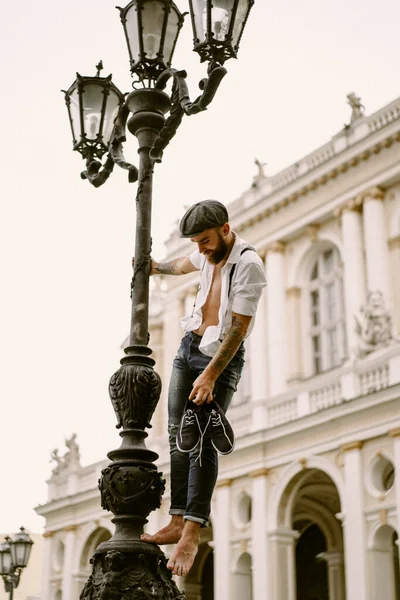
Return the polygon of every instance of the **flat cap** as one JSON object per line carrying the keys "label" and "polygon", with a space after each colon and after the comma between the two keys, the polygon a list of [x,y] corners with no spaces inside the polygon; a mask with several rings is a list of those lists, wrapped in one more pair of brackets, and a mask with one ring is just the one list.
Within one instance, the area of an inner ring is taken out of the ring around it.
{"label": "flat cap", "polygon": [[228,222],[229,218],[226,207],[220,202],[215,200],[204,200],[191,206],[182,218],[180,222],[180,237],[185,238],[195,237],[207,229],[221,226]]}

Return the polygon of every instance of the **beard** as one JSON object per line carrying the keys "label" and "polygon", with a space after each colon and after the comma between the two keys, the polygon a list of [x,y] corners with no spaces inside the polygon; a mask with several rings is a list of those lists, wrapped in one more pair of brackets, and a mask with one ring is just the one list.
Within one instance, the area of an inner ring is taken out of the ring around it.
{"label": "beard", "polygon": [[218,245],[216,249],[206,255],[208,262],[212,264],[217,264],[221,262],[227,255],[229,250],[228,245],[220,233],[218,237],[219,238]]}

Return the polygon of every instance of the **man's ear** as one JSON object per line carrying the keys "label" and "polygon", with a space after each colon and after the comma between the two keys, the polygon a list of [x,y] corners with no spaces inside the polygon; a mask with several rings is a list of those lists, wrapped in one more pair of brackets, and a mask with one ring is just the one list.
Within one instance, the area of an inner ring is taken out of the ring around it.
{"label": "man's ear", "polygon": [[222,233],[225,237],[226,236],[230,233],[230,227],[229,223],[225,223],[222,227]]}

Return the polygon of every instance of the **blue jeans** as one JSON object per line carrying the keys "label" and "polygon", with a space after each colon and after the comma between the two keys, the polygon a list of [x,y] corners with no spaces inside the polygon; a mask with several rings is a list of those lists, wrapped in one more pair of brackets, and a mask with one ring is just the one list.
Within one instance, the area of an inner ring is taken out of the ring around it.
{"label": "blue jeans", "polygon": [[[202,354],[198,347],[202,337],[189,331],[183,338],[173,363],[173,368],[170,382],[168,400],[168,425],[171,467],[171,498],[170,515],[183,515],[185,519],[198,522],[203,526],[208,526],[212,494],[217,480],[218,468],[218,456],[207,433],[204,435],[200,462],[199,457],[199,446],[189,453],[181,453],[176,446],[176,434],[194,381],[204,370],[212,359]],[[213,392],[214,398],[221,408],[226,412],[239,382],[244,362],[244,348],[242,344],[234,357],[218,378],[215,384]]]}

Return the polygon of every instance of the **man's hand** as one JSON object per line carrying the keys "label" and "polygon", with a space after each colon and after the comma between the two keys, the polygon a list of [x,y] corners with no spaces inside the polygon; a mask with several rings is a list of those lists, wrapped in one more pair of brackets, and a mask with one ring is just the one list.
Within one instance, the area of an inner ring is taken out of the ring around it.
{"label": "man's hand", "polygon": [[[159,274],[159,269],[158,271],[159,264],[151,258],[151,268],[150,275],[154,275]],[[134,256],[132,259],[132,266],[134,269]]]}
{"label": "man's hand", "polygon": [[192,391],[188,399],[198,406],[200,406],[205,402],[210,403],[213,399],[213,394],[212,394],[216,379],[212,374],[208,374],[206,369],[204,372],[200,374],[194,382]]}

